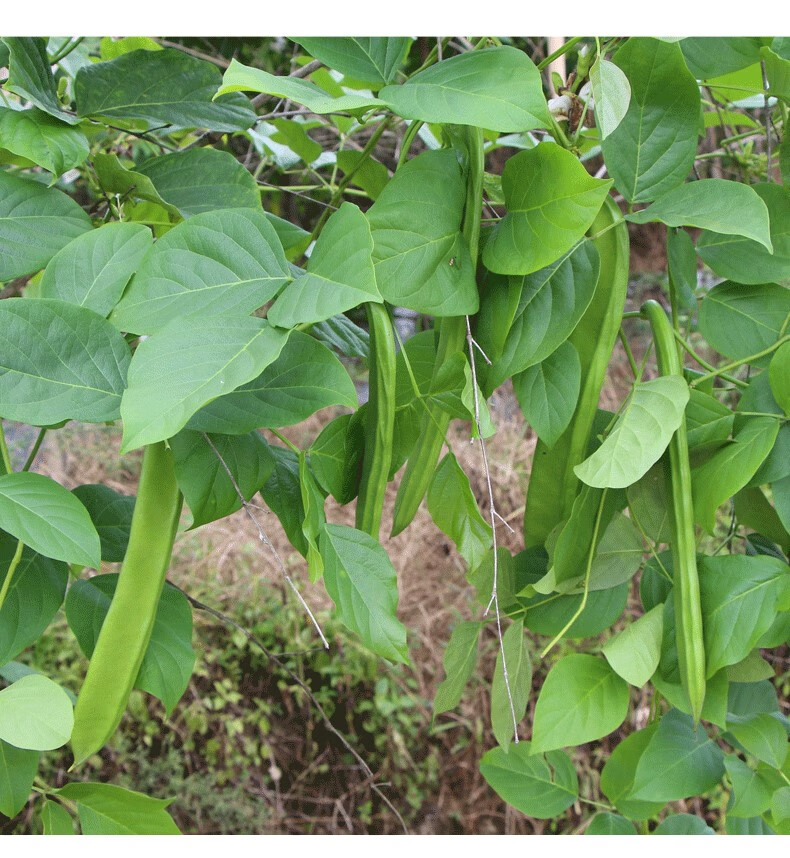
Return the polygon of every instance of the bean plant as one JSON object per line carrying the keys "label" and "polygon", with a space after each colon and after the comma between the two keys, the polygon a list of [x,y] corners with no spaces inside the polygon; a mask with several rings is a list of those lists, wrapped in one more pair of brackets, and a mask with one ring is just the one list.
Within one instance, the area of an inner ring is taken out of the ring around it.
{"label": "bean plant", "polygon": [[[386,665],[411,662],[408,631],[398,618],[398,584],[381,519],[387,486],[397,484],[391,534],[407,530],[422,503],[463,560],[479,609],[452,629],[433,706],[436,723],[459,704],[476,669],[481,633],[495,631],[499,654],[489,683],[491,743],[479,766],[491,789],[528,818],[559,819],[578,801],[590,809],[587,834],[790,834],[789,724],[773,680],[786,668],[790,628],[790,149],[786,136],[790,90],[790,41],[785,38],[571,38],[550,56],[542,38],[315,38],[260,40],[239,62],[157,39],[14,38],[0,42],[0,418],[39,429],[27,462],[14,464],[0,430],[0,813],[12,818],[31,801],[47,833],[175,833],[171,801],[84,779],[84,767],[116,733],[133,687],[176,707],[193,670],[192,610],[206,607],[166,580],[176,533],[244,510],[260,530],[262,559],[286,584],[318,643],[332,649],[302,592],[304,579],[324,583],[340,622]],[[69,421],[122,427],[120,454],[143,451],[136,499],[95,483],[68,489],[35,470],[41,441]],[[522,551],[501,546],[506,520],[486,450],[497,434],[489,399],[508,384],[537,439],[524,506]],[[22,656],[61,611],[90,664],[76,697]],[[630,234],[645,223],[666,244],[666,289],[640,305],[629,296]],[[483,497],[476,497],[453,449],[450,421],[464,420],[486,476]],[[616,733],[597,775],[580,790],[573,749]],[[281,432],[331,405],[339,414],[303,449]],[[630,389],[613,413],[599,406],[607,371],[628,361]],[[38,777],[40,755],[64,746],[74,755],[65,786]],[[286,568],[266,533],[280,526],[305,564]],[[366,360],[370,398],[361,406],[345,357]],[[324,503],[356,506],[355,527],[331,521]],[[406,312],[423,322],[409,337],[394,322]],[[533,693],[533,663],[551,666]]]}

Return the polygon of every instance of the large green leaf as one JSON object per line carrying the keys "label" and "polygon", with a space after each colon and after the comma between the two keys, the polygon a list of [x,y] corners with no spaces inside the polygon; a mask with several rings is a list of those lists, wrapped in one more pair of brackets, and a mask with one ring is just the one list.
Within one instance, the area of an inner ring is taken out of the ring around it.
{"label": "large green leaf", "polygon": [[690,814],[683,813],[669,815],[660,823],[652,833],[655,835],[668,835],[673,836],[683,835],[687,836],[694,835],[715,835],[715,831],[707,825],[703,818]]}
{"label": "large green leaf", "polygon": [[729,37],[725,38],[693,37],[682,39],[679,44],[688,68],[698,80],[705,80],[738,71],[760,61],[760,48],[767,43],[763,37]]}
{"label": "large green leaf", "polygon": [[525,418],[549,449],[553,446],[569,424],[575,410],[580,388],[581,369],[578,354],[572,344],[565,341],[549,357],[513,377],[513,388],[520,407]]}
{"label": "large green leaf", "polygon": [[597,126],[600,131],[601,141],[614,131],[626,115],[631,97],[631,88],[627,77],[619,67],[599,56],[594,63],[590,71],[590,80]]}
{"label": "large green leaf", "polygon": [[335,355],[321,343],[304,333],[293,331],[278,357],[258,377],[208,405],[196,414],[189,422],[189,428],[201,431],[235,434],[243,434],[258,428],[278,428],[299,423],[320,409],[333,405],[342,405],[353,408],[358,404],[356,390],[347,370]]}
{"label": "large green leaf", "polygon": [[759,713],[746,720],[740,720],[728,721],[727,726],[728,730],[750,755],[776,769],[782,769],[788,754],[788,738],[785,726],[770,714],[766,713]]}
{"label": "large green leaf", "polygon": [[179,487],[192,514],[192,528],[223,518],[240,509],[242,502],[225,468],[229,469],[245,500],[249,501],[268,480],[274,469],[274,459],[265,440],[256,432],[240,435],[208,435],[209,442],[202,432],[183,430],[170,440]]}
{"label": "large green leaf", "polygon": [[405,118],[429,122],[468,125],[505,132],[549,128],[550,121],[539,72],[526,53],[511,47],[501,46],[455,56],[427,68],[412,77],[404,85],[384,87],[379,96],[396,113]]}
{"label": "large green leaf", "polygon": [[303,504],[299,471],[299,459],[293,451],[272,445],[270,450],[275,460],[275,468],[267,483],[261,488],[261,495],[268,506],[276,515],[291,544],[306,558],[308,552],[308,546],[302,528],[306,516]]}
{"label": "large green leaf", "polygon": [[733,411],[723,404],[713,396],[698,389],[693,389],[688,403],[686,407],[686,421],[688,445],[690,450],[705,445],[720,445],[729,438],[733,428],[735,418]]}
{"label": "large green leaf", "polygon": [[187,218],[195,215],[220,209],[240,209],[247,208],[261,210],[261,201],[257,184],[251,173],[229,152],[207,147],[156,156],[136,166],[135,172],[148,177],[160,196]]}
{"label": "large green leaf", "polygon": [[56,85],[47,53],[44,39],[37,37],[6,37],[1,40],[9,50],[9,77],[4,84],[5,88],[31,102],[43,111],[69,124],[76,124],[80,120],[62,111],[58,98]]}
{"label": "large green leaf", "polygon": [[319,549],[318,540],[326,525],[325,506],[325,497],[319,488],[308,463],[306,453],[301,450],[298,456],[298,466],[299,486],[304,514],[301,524],[301,528],[307,548],[306,556],[310,581],[315,582],[323,576],[324,566],[323,558]]}
{"label": "large green leaf", "polygon": [[728,817],[747,818],[760,815],[770,807],[774,786],[762,770],[751,768],[732,753],[725,758],[725,767],[733,788],[733,803],[727,810]]}
{"label": "large green leaf", "polygon": [[128,382],[121,404],[121,413],[124,423],[123,452],[170,437],[186,425],[192,415],[212,400],[239,387],[257,376],[279,356],[289,333],[272,327],[263,319],[231,316],[220,316],[214,319],[194,319],[187,323],[177,320],[140,343],[129,367]]}
{"label": "large green leaf", "polygon": [[246,210],[208,212],[194,217],[171,230],[158,240],[133,279],[110,319],[119,329],[137,333],[154,333],[172,321],[190,315],[211,318],[224,313],[250,313],[272,299],[291,277],[282,247],[274,229],[262,212]]}
{"label": "large green leaf", "polygon": [[709,677],[725,666],[738,663],[748,655],[762,635],[771,627],[777,612],[777,602],[782,594],[790,597],[790,572],[786,564],[775,558],[764,556],[724,555],[700,559],[699,574],[706,653],[707,673]]}
{"label": "large green leaf", "polygon": [[556,261],[583,237],[600,210],[612,182],[593,178],[574,155],[553,142],[547,142],[517,154],[507,161],[502,176],[502,184],[507,210],[506,216],[495,226],[484,247],[483,262],[488,269],[500,274],[525,275],[534,272]]}
{"label": "large green leaf", "polygon": [[652,38],[630,38],[614,56],[614,63],[625,72],[631,87],[631,100],[626,115],[615,130],[602,142],[604,160],[617,188],[629,202],[649,202],[682,183],[691,170],[696,155],[698,131],[700,123],[700,93],[694,76],[687,70],[679,45]]}
{"label": "large green leaf", "polygon": [[593,818],[589,826],[585,832],[585,835],[633,835],[637,834],[636,828],[631,821],[619,815],[606,812],[599,812]]}
{"label": "large green leaf", "polygon": [[[522,619],[512,622],[503,635],[502,646],[498,653],[491,689],[491,718],[492,730],[499,745],[507,751],[514,738],[517,724],[523,720],[531,693],[532,677],[532,668],[527,640],[524,633],[524,623]],[[507,668],[508,682],[505,682],[505,667]]]}
{"label": "large green leaf", "polygon": [[60,796],[76,804],[82,831],[84,835],[121,835],[144,834],[153,835],[178,834],[179,830],[165,809],[174,799],[161,800],[114,785],[101,783],[71,783],[57,791]]}
{"label": "large green leaf", "polygon": [[36,108],[21,110],[0,107],[0,141],[2,148],[16,155],[27,159],[49,171],[55,177],[83,163],[89,154],[89,147],[87,139],[83,133]]}
{"label": "large green leaf", "polygon": [[236,131],[248,129],[255,122],[255,114],[245,97],[237,95],[212,101],[222,81],[217,66],[174,49],[159,51],[137,50],[120,56],[113,60],[83,66],[77,74],[74,85],[77,113],[81,116],[105,116],[111,123],[146,127],[205,128],[215,131]]}
{"label": "large green leaf", "polygon": [[123,165],[116,154],[98,152],[93,156],[92,163],[102,189],[110,194],[116,194],[123,197],[135,198],[152,202],[165,209],[166,213],[177,219],[181,217],[178,209],[163,199],[149,177]]}
{"label": "large green leaf", "polygon": [[602,488],[625,488],[640,479],[660,457],[667,447],[673,434],[684,418],[684,410],[690,394],[686,382],[678,376],[664,376],[636,385],[630,399],[611,432],[597,450],[573,470],[581,481],[591,486]]}
{"label": "large green leaf", "polygon": [[344,525],[327,525],[320,537],[320,547],[324,562],[324,578],[328,592],[337,607],[339,618],[347,628],[359,635],[365,645],[373,652],[392,661],[409,663],[405,629],[396,616],[398,594],[396,573],[384,549],[368,534]]}
{"label": "large green leaf", "polygon": [[655,802],[639,801],[631,798],[637,766],[642,755],[658,729],[658,722],[654,722],[645,728],[630,734],[615,747],[602,769],[600,782],[602,791],[622,814],[634,820],[643,820],[653,816],[663,807],[664,801]]}
{"label": "large green leaf", "polygon": [[460,553],[471,569],[476,568],[490,549],[491,543],[491,526],[483,517],[471,489],[468,478],[452,453],[448,452],[434,473],[427,492],[427,503],[428,509],[437,527],[450,537],[456,545]]}
{"label": "large green leaf", "polygon": [[[163,590],[158,604],[152,633],[135,681],[135,687],[154,695],[163,702],[168,713],[172,711],[186,689],[197,656],[192,648],[192,611],[186,596],[168,584]],[[118,582],[118,574],[104,574],[77,581],[70,587],[65,606],[67,620],[82,650],[89,659],[92,655]]]}
{"label": "large green leaf", "polygon": [[119,329],[137,333],[154,333],[172,321],[190,315],[211,318],[224,313],[250,313],[272,299],[291,277],[280,242],[273,227],[262,212],[243,210],[215,211],[196,216],[167,232],[154,246],[139,269],[110,319]]}
{"label": "large green leaf", "polygon": [[436,690],[433,706],[433,718],[442,713],[454,709],[458,704],[475,667],[482,626],[480,622],[462,622],[455,626],[444,653],[443,662],[445,677]]}
{"label": "large green leaf", "polygon": [[39,760],[39,752],[21,749],[0,740],[0,814],[10,818],[15,817],[25,805],[31,793],[33,782],[37,772]]}
{"label": "large green leaf", "polygon": [[663,607],[659,604],[636,621],[631,623],[621,632],[608,641],[601,650],[616,673],[637,688],[643,687],[657,669],[660,657],[663,626]]}
{"label": "large green leaf", "polygon": [[102,561],[107,562],[122,562],[128,545],[135,502],[134,497],[121,494],[102,484],[85,484],[75,488],[72,492],[86,508],[99,535],[101,546]]}
{"label": "large green leaf", "polygon": [[52,800],[45,800],[42,805],[40,815],[44,835],[74,835],[74,824],[71,816],[63,806]]}
{"label": "large green leaf", "polygon": [[358,81],[372,84],[377,88],[390,82],[404,61],[412,42],[409,37],[345,37],[341,38],[315,37],[296,37],[292,39],[299,44],[313,56],[329,67]]}
{"label": "large green leaf", "polygon": [[[777,482],[790,474],[790,423],[781,423],[775,442],[768,455],[746,485],[757,486],[772,482],[775,493]],[[771,388],[770,371],[753,375],[748,387],[744,390],[738,405],[738,410],[744,412],[755,412],[782,416],[782,411],[773,395]],[[740,419],[735,425],[740,429],[742,424]]]}
{"label": "large green leaf", "polygon": [[603,660],[587,654],[572,654],[564,657],[553,666],[545,680],[535,708],[533,732],[533,750],[537,752],[581,744],[601,738],[617,729],[626,717],[629,699],[628,685]]}
{"label": "large green leaf", "polygon": [[124,223],[110,223],[77,237],[56,254],[47,265],[40,284],[40,297],[58,299],[87,308],[106,317],[119,301],[127,284],[142,262],[152,243],[150,230],[140,224]]}
{"label": "large green leaf", "polygon": [[775,399],[786,415],[790,416],[790,341],[779,348],[772,358],[769,368],[769,382]]}
{"label": "large green leaf", "polygon": [[32,472],[19,472],[0,475],[0,519],[6,532],[45,557],[99,568],[100,560],[100,541],[87,510],[73,494],[49,477]]}
{"label": "large green leaf", "polygon": [[343,414],[326,424],[309,449],[310,462],[316,480],[326,493],[331,494],[341,504],[349,503],[356,495],[359,466],[363,450],[352,441],[350,430],[352,415]]}
{"label": "large green leaf", "polygon": [[130,359],[129,348],[121,335],[103,318],[90,310],[59,301],[13,298],[0,301],[0,403],[3,417],[45,427],[71,418],[96,423],[117,419]]}
{"label": "large green leaf", "polygon": [[720,234],[741,236],[762,244],[769,252],[773,252],[770,234],[769,212],[767,206],[753,188],[739,182],[720,179],[704,179],[681,185],[662,195],[646,209],[627,216],[627,220],[636,223],[661,222],[670,227],[688,226],[711,230]]}
{"label": "large green leaf", "polygon": [[0,171],[0,282],[33,273],[43,268],[56,253],[73,239],[92,228],[90,219],[76,202],[57,189],[46,187],[38,182]]}
{"label": "large green leaf", "polygon": [[578,777],[570,758],[561,751],[553,751],[545,755],[534,754],[529,742],[521,742],[506,751],[501,748],[495,748],[487,752],[480,761],[480,769],[486,781],[502,799],[515,808],[530,817],[541,819],[553,818],[562,813],[575,802],[578,796]]}
{"label": "large green leaf", "polygon": [[306,274],[293,280],[285,289],[268,312],[267,317],[272,324],[289,328],[299,324],[320,322],[365,302],[381,302],[382,298],[378,291],[372,258],[373,244],[369,222],[357,207],[347,202],[330,217],[321,233],[308,261]]}
{"label": "large green leaf", "polygon": [[262,70],[246,66],[233,59],[224,74],[223,81],[217,94],[223,95],[241,90],[263,93],[293,101],[306,107],[311,113],[322,114],[363,111],[372,107],[383,106],[383,102],[375,97],[352,94],[335,97],[309,81],[293,77],[283,76],[276,76]]}
{"label": "large green leaf", "polygon": [[[0,665],[7,663],[35,641],[48,626],[63,602],[68,578],[67,564],[41,556],[26,546],[9,585],[0,613]],[[10,564],[17,548],[17,540],[0,530],[0,588],[4,585]]]}
{"label": "large green leaf", "polygon": [[[700,306],[699,327],[709,344],[726,357],[739,360],[757,353],[774,344],[778,339],[790,310],[790,290],[774,283],[748,286],[726,280],[720,283],[708,292]],[[770,357],[755,361],[755,365],[762,366],[769,363]]]}
{"label": "large green leaf", "polygon": [[20,749],[38,751],[54,750],[65,744],[70,738],[74,720],[72,703],[65,691],[53,681],[39,674],[28,674],[0,691],[0,740]]}
{"label": "large green leaf", "polygon": [[717,508],[747,485],[771,451],[779,430],[779,421],[770,417],[750,417],[744,419],[732,442],[718,450],[702,464],[692,469],[692,480],[695,518],[709,533],[714,534]]}
{"label": "large green leaf", "polygon": [[[600,267],[599,255],[593,243],[585,240],[558,261],[524,278],[517,307],[498,358],[492,357],[494,364],[485,374],[486,391],[492,391],[507,379],[549,358],[570,335],[590,304],[598,279]],[[496,343],[496,333],[489,328],[479,331],[478,335],[481,346],[485,351],[492,339]]]}
{"label": "large green leaf", "polygon": [[740,283],[757,285],[773,281],[790,279],[790,188],[772,183],[752,185],[753,190],[762,198],[769,211],[772,254],[760,243],[746,238],[703,231],[697,243],[697,252],[706,264],[718,275]]}
{"label": "large green leaf", "polygon": [[641,756],[637,765],[631,795],[634,799],[651,802],[673,801],[702,794],[713,788],[724,775],[723,752],[702,728],[694,726],[692,718],[673,708],[661,718],[657,729]]}
{"label": "large green leaf", "polygon": [[454,150],[427,151],[405,163],[383,190],[377,200],[367,213],[373,236],[376,280],[381,294],[391,304],[439,316],[471,314],[477,311],[479,304],[473,267],[466,242],[460,233],[465,197],[464,181]]}
{"label": "large green leaf", "polygon": [[786,102],[790,102],[790,59],[781,56],[770,47],[764,46],[760,52],[761,60],[767,77],[770,94]]}

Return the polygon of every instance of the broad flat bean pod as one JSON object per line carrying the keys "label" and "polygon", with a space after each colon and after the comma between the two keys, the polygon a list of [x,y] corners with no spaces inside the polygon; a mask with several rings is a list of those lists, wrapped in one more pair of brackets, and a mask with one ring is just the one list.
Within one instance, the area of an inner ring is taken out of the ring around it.
{"label": "broad flat bean pod", "polygon": [[386,307],[382,304],[368,303],[366,307],[370,334],[369,400],[365,431],[365,445],[362,472],[356,509],[356,527],[378,539],[384,501],[393,452],[395,409],[396,354],[393,327]]}
{"label": "broad flat bean pod", "polygon": [[[420,431],[417,443],[409,458],[395,501],[392,535],[397,535],[411,523],[427,490],[437,465],[451,417],[436,405],[430,403],[421,420]],[[468,245],[473,267],[477,264],[481,220],[484,165],[483,135],[480,129],[467,127],[459,131],[464,141],[468,156],[467,190],[464,219],[462,231]],[[466,319],[462,317],[444,317],[438,325],[439,335],[436,359],[433,372],[435,376],[447,359],[456,354],[463,352],[466,340]]]}
{"label": "broad flat bean pod", "polygon": [[525,547],[544,544],[550,532],[570,515],[579,487],[574,469],[586,456],[607,367],[616,341],[626,297],[629,267],[629,242],[627,228],[618,206],[608,197],[590,229],[591,236],[600,235],[593,240],[600,256],[600,273],[591,303],[569,339],[579,355],[581,367],[581,386],[576,409],[568,427],[551,449],[539,440],[533,458],[524,519]]}
{"label": "broad flat bean pod", "polygon": [[182,498],[177,484],[171,452],[163,441],[146,447],[128,544],[114,596],[100,632],[75,709],[75,720],[71,740],[75,766],[99,750],[115,732],[124,712],[152,633],[156,612],[170,562],[173,543],[182,505]]}
{"label": "broad flat bean pod", "polygon": [[[669,465],[667,477],[671,501],[673,576],[673,593],[676,622],[676,634],[681,682],[688,697],[695,724],[699,720],[706,693],[706,674],[703,626],[696,558],[696,545],[692,491],[686,424],[684,419],[673,436],[669,446]],[[663,375],[684,376],[671,324],[663,308],[653,300],[644,303],[640,310],[651,326],[657,355],[659,372]]]}

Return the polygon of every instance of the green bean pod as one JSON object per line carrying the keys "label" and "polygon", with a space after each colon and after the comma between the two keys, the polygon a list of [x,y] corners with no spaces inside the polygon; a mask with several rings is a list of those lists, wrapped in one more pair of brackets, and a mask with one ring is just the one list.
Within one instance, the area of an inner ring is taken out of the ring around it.
{"label": "green bean pod", "polygon": [[[706,668],[700,593],[696,559],[696,545],[690,464],[685,419],[674,434],[669,446],[669,468],[667,477],[671,500],[672,532],[673,586],[677,644],[681,682],[688,697],[694,722],[699,722],[706,693]],[[641,311],[651,325],[657,355],[659,372],[663,375],[684,375],[671,324],[663,308],[653,300],[644,303]]]}
{"label": "green bean pod", "polygon": [[[397,535],[411,523],[427,490],[437,465],[451,417],[435,404],[430,403],[422,417],[418,441],[408,460],[395,500],[392,535]],[[458,130],[466,145],[468,158],[467,190],[462,231],[468,245],[473,267],[477,265],[480,232],[484,170],[483,130],[468,127]],[[463,351],[466,343],[466,317],[447,316],[438,323],[439,337],[433,373],[434,378],[448,358]]]}
{"label": "green bean pod", "polygon": [[581,367],[581,385],[578,401],[570,425],[550,449],[539,439],[533,458],[524,519],[525,547],[544,544],[550,532],[570,515],[579,487],[579,481],[573,470],[586,456],[606,371],[616,341],[626,297],[629,271],[629,241],[627,227],[618,206],[608,197],[590,229],[591,236],[601,233],[594,241],[600,257],[600,272],[592,300],[569,339],[579,356]]}
{"label": "green bean pod", "polygon": [[364,456],[356,510],[356,527],[378,540],[383,506],[393,453],[395,410],[396,354],[393,327],[387,309],[383,304],[370,303],[366,305],[370,335],[370,361],[368,409],[366,419]]}
{"label": "green bean pod", "polygon": [[183,500],[175,476],[172,453],[163,441],[146,447],[128,544],[114,596],[102,626],[75,709],[75,718],[71,741],[75,766],[102,748],[116,730],[124,712],[152,633],[156,612],[170,562],[173,544]]}

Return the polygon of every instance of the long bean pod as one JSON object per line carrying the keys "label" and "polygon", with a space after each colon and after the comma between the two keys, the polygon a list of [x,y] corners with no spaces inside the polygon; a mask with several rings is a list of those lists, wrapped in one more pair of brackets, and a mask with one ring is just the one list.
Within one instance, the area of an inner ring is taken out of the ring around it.
{"label": "long bean pod", "polygon": [[[702,616],[696,558],[696,546],[691,478],[685,419],[674,434],[669,446],[669,466],[667,478],[671,501],[673,585],[677,645],[682,686],[687,694],[695,724],[700,719],[706,691],[706,671]],[[663,375],[684,376],[671,323],[662,307],[653,300],[644,303],[641,310],[651,325],[658,361],[659,372]]]}
{"label": "long bean pod", "polygon": [[378,540],[383,506],[392,459],[396,395],[395,391],[396,369],[396,354],[393,327],[386,307],[382,304],[368,303],[366,307],[370,334],[370,361],[368,409],[366,418],[365,445],[362,472],[356,509],[356,527]]}
{"label": "long bean pod", "polygon": [[124,712],[150,638],[171,555],[183,499],[177,485],[171,450],[162,441],[146,447],[128,544],[114,596],[101,629],[77,703],[71,742],[75,766],[100,749],[115,732]]}
{"label": "long bean pod", "polygon": [[[413,519],[426,492],[438,462],[450,419],[446,411],[431,403],[422,417],[418,441],[409,458],[395,501],[392,535],[400,533]],[[467,127],[462,130],[468,155],[467,191],[462,231],[468,245],[473,267],[477,265],[482,207],[482,196],[484,172],[484,159],[483,136],[481,129]],[[435,377],[448,358],[464,351],[466,339],[466,322],[463,316],[443,318],[438,325],[439,336],[433,373]]]}
{"label": "long bean pod", "polygon": [[629,242],[627,228],[618,206],[608,197],[589,231],[592,236],[600,235],[593,240],[600,256],[600,274],[591,303],[569,339],[579,354],[581,369],[581,385],[578,401],[570,424],[551,449],[539,440],[534,454],[525,511],[524,530],[526,547],[543,544],[554,527],[570,515],[580,483],[573,469],[585,458],[608,364],[616,341],[626,297],[629,266]]}

